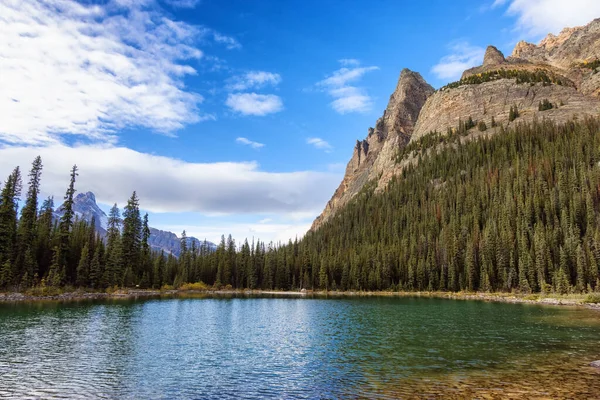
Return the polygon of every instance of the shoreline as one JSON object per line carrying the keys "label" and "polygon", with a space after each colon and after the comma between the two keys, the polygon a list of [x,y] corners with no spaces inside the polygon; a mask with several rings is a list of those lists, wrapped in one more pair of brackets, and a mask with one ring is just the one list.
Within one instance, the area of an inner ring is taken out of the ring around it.
{"label": "shoreline", "polygon": [[121,300],[144,298],[167,298],[209,296],[261,296],[318,297],[416,297],[439,298],[453,300],[467,300],[521,304],[581,307],[600,311],[600,303],[587,303],[583,301],[585,295],[570,295],[562,296],[539,294],[524,295],[511,293],[421,292],[388,292],[384,291],[378,292],[364,291],[304,291],[250,290],[174,290],[132,289],[123,289],[112,293],[84,291],[80,290],[53,295],[43,296],[37,296],[16,292],[10,292],[0,293],[0,303],[39,302],[49,301],[70,302],[93,300]]}

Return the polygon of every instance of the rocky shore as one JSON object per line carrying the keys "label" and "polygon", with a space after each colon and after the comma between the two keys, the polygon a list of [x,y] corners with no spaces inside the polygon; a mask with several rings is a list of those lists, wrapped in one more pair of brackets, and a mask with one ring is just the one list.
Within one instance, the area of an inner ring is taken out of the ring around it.
{"label": "rocky shore", "polygon": [[15,292],[0,293],[0,302],[58,301],[75,301],[148,298],[155,297],[179,297],[218,296],[237,296],[241,295],[256,296],[336,297],[353,296],[360,297],[382,296],[391,297],[419,297],[442,298],[456,300],[469,300],[523,304],[530,304],[577,307],[583,307],[600,310],[600,303],[586,303],[583,296],[554,296],[537,294],[527,295],[504,293],[468,293],[460,292],[456,293],[442,292],[375,292],[353,291],[276,291],[254,290],[175,290],[123,289],[112,293],[98,292],[89,292],[81,290],[46,296],[38,296]]}

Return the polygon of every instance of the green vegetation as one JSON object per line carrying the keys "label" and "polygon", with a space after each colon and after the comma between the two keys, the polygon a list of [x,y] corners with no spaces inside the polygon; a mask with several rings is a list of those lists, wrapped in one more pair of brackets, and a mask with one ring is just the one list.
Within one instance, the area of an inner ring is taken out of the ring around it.
{"label": "green vegetation", "polygon": [[592,70],[594,74],[598,72],[598,68],[600,67],[600,61],[599,59],[595,59],[592,61],[586,61],[580,64],[581,67],[590,69]]}
{"label": "green vegetation", "polygon": [[487,130],[487,126],[485,122],[486,121],[480,120],[478,124],[478,130],[482,132]]}
{"label": "green vegetation", "polygon": [[596,183],[600,181],[600,123],[596,120],[557,126],[548,122],[520,126],[487,139],[472,141],[456,147],[450,146],[422,160],[417,166],[406,168],[401,178],[392,183],[385,194],[375,195],[369,187],[336,216],[317,231],[306,236],[301,245],[315,252],[314,258],[325,257],[333,281],[343,288],[375,290],[385,288],[409,290],[470,290],[536,292],[582,292],[598,289],[600,254],[600,227],[597,216],[600,194]]}
{"label": "green vegetation", "polygon": [[[32,166],[25,205],[18,220],[17,202],[21,189],[20,169],[16,168],[8,177],[0,193],[0,288],[36,293],[57,293],[58,287],[69,286],[110,291],[125,287],[201,290],[208,288],[367,290],[488,291],[531,293],[587,293],[600,290],[600,185],[600,120],[589,119],[557,126],[547,121],[520,125],[496,135],[459,144],[459,128],[442,137],[435,131],[406,147],[422,151],[418,165],[410,166],[381,194],[374,194],[374,184],[369,184],[347,206],[315,232],[309,232],[303,240],[280,244],[246,241],[239,247],[231,237],[223,237],[216,251],[210,251],[207,246],[188,245],[183,231],[180,258],[150,251],[147,241],[149,234],[147,217],[141,217],[136,192],[129,199],[121,217],[116,205],[110,211],[107,236],[104,241],[97,235],[93,223],[77,220],[71,208],[78,169],[74,166],[65,198],[64,212],[60,221],[52,221],[53,200],[48,198],[38,210],[37,201],[41,171],[41,159],[37,158]],[[458,144],[426,152],[428,147],[451,142]],[[460,128],[475,127],[475,121],[468,119]]]}
{"label": "green vegetation", "polygon": [[509,122],[513,122],[514,120],[520,116],[519,111],[516,105],[510,107],[509,116]]}
{"label": "green vegetation", "polygon": [[545,100],[539,102],[538,109],[540,111],[544,111],[552,109],[554,107],[552,103],[547,99],[543,99]]}
{"label": "green vegetation", "polygon": [[544,85],[554,84],[561,85],[567,85],[567,83],[560,78],[542,69],[537,69],[534,71],[512,69],[501,69],[472,75],[455,82],[450,83],[439,89],[441,91],[456,88],[465,85],[473,85],[504,79],[516,79],[517,84],[527,83],[531,84],[540,83]]}
{"label": "green vegetation", "polygon": [[587,295],[583,301],[585,303],[600,303],[600,293],[591,293]]}

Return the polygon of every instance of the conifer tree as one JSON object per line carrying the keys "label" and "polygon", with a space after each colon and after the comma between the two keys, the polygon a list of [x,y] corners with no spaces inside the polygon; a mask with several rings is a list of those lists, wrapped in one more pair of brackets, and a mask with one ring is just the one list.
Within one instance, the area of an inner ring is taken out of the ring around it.
{"label": "conifer tree", "polygon": [[142,221],[139,209],[139,202],[135,190],[128,201],[123,213],[123,230],[121,242],[123,266],[126,273],[126,279],[124,279],[127,285],[133,284],[134,277],[140,276],[140,264],[142,233]]}
{"label": "conifer tree", "polygon": [[58,264],[58,268],[61,272],[64,271],[64,275],[60,278],[70,280],[74,278],[75,271],[71,271],[70,256],[70,250],[69,246],[71,230],[74,222],[74,211],[73,209],[75,189],[75,182],[78,175],[76,165],[74,165],[71,170],[69,187],[67,189],[62,207],[63,214],[60,220],[59,227],[59,248],[60,252],[58,254],[60,257],[56,260]]}
{"label": "conifer tree", "polygon": [[15,264],[17,237],[17,224],[18,202],[21,191],[21,179],[19,167],[16,167],[8,177],[0,194],[0,265],[2,270],[0,273],[0,287],[7,286],[15,283],[18,278]]}
{"label": "conifer tree", "polygon": [[33,278],[34,275],[38,274],[37,260],[33,257],[35,237],[37,233],[36,229],[36,225],[38,217],[38,199],[42,166],[41,156],[38,156],[33,162],[31,170],[29,174],[28,191],[24,206],[22,210],[18,228],[18,251],[16,265],[18,269],[20,269],[23,274],[27,274],[29,278]]}

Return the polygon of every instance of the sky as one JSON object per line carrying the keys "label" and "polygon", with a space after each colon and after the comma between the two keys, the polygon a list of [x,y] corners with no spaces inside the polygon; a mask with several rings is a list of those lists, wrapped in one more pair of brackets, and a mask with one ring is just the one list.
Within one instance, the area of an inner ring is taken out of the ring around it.
{"label": "sky", "polygon": [[44,165],[41,188],[43,197],[53,195],[59,205],[67,187],[72,164],[79,167],[76,189],[80,192],[93,191],[103,210],[116,203],[122,208],[135,189],[143,212],[149,212],[150,226],[217,242],[222,234],[232,234],[239,244],[245,237],[278,242],[303,236],[339,185],[356,140],[363,139],[382,113],[404,67],[420,72],[434,88],[458,79],[464,69],[481,64],[486,46],[493,43],[508,56],[519,39],[538,43],[549,31],[557,35],[563,27],[583,25],[600,14],[600,0],[436,0],[425,2],[397,0],[302,0],[0,0],[0,179],[4,179],[17,164],[25,176],[35,156],[41,155]]}

